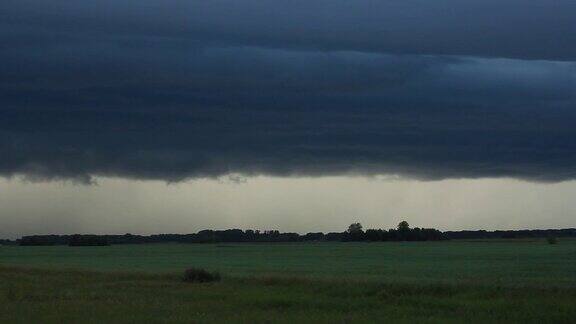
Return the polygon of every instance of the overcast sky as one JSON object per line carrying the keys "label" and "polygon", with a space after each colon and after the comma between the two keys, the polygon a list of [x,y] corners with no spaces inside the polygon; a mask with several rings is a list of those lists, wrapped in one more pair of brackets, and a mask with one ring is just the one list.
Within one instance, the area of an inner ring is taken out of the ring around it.
{"label": "overcast sky", "polygon": [[445,229],[494,228],[573,227],[571,209],[576,177],[576,2],[572,0],[305,0],[241,0],[121,0],[79,1],[54,0],[2,0],[0,8],[0,235],[10,236],[40,232],[177,232],[226,227],[277,228],[282,231],[335,230],[354,220],[388,228],[401,218],[418,225]]}

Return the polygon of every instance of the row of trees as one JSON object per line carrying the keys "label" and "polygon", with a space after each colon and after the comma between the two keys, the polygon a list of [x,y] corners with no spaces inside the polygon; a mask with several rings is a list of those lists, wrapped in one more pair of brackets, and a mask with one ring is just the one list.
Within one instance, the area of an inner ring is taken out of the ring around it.
{"label": "row of trees", "polygon": [[381,229],[369,229],[364,232],[361,223],[354,223],[350,225],[347,231],[347,235],[346,240],[351,241],[435,241],[446,240],[447,238],[441,231],[430,228],[411,228],[405,220],[398,224],[396,229],[383,230]]}
{"label": "row of trees", "polygon": [[23,246],[54,245],[87,246],[102,246],[112,244],[127,244],[171,242],[186,243],[249,242],[291,242],[314,241],[340,241],[344,242],[353,241],[419,241],[442,240],[446,238],[440,231],[433,229],[410,228],[406,222],[401,222],[397,229],[384,230],[380,229],[370,229],[364,232],[360,223],[353,224],[344,232],[323,233],[319,232],[302,235],[295,233],[282,233],[276,230],[265,231],[232,229],[226,230],[204,230],[194,234],[160,234],[147,236],[127,234],[123,235],[39,235],[21,237],[18,243]]}
{"label": "row of trees", "polygon": [[471,230],[463,231],[448,231],[443,233],[450,239],[495,239],[528,238],[560,237],[576,237],[576,228],[567,228],[565,229],[547,229],[543,230],[539,229],[533,230],[506,230],[488,231],[484,230],[470,231]]}
{"label": "row of trees", "polygon": [[489,231],[459,231],[443,232],[430,228],[411,228],[407,222],[403,221],[396,228],[387,230],[381,229],[372,229],[364,230],[360,223],[352,223],[346,231],[329,233],[313,232],[302,235],[295,233],[282,233],[276,230],[266,231],[233,229],[225,230],[204,230],[194,234],[159,234],[146,236],[129,234],[119,235],[43,235],[25,236],[15,242],[6,240],[2,244],[39,245],[69,245],[74,246],[122,244],[157,243],[175,242],[182,243],[254,242],[299,242],[322,241],[339,241],[343,242],[358,241],[374,242],[379,241],[436,241],[450,239],[477,239],[510,238],[551,237],[576,237],[576,229],[549,230]]}

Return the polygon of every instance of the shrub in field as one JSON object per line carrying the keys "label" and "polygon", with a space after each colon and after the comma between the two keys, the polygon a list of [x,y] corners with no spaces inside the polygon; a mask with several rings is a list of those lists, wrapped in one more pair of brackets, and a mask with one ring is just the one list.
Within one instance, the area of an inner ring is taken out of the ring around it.
{"label": "shrub in field", "polygon": [[547,237],[547,243],[550,244],[557,244],[558,242],[558,241],[556,237],[554,237],[550,236],[552,237]]}
{"label": "shrub in field", "polygon": [[221,275],[217,272],[210,272],[204,269],[198,268],[190,268],[185,271],[183,279],[184,282],[194,282],[201,283],[219,281],[221,280]]}
{"label": "shrub in field", "polygon": [[7,301],[10,302],[14,302],[18,300],[15,287],[13,285],[9,285],[5,295]]}

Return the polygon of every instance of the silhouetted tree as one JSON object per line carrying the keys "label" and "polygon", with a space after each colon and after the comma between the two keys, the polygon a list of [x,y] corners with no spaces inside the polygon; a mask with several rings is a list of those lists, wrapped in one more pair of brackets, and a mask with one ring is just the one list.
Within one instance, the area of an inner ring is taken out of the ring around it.
{"label": "silhouetted tree", "polygon": [[402,232],[406,232],[410,230],[410,228],[408,222],[404,221],[403,221],[399,223],[397,227],[398,231]]}
{"label": "silhouetted tree", "polygon": [[363,226],[358,222],[359,223],[354,223],[350,225],[349,226],[347,232],[351,234],[363,232]]}
{"label": "silhouetted tree", "polygon": [[363,228],[361,224],[359,223],[352,223],[348,228],[346,234],[347,234],[345,238],[346,241],[365,241],[365,237],[364,233],[362,229]]}
{"label": "silhouetted tree", "polygon": [[397,240],[405,241],[409,240],[413,240],[412,235],[408,222],[404,221],[403,221],[398,224],[396,234]]}

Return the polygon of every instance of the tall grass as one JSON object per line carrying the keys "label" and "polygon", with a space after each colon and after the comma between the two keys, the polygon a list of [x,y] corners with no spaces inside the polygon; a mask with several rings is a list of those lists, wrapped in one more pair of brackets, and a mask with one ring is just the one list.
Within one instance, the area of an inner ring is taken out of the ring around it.
{"label": "tall grass", "polygon": [[141,273],[104,273],[92,271],[66,271],[0,267],[0,323],[116,323],[120,322],[175,323],[295,323],[361,323],[366,322],[417,323],[484,323],[488,322],[525,323],[571,323],[576,316],[576,288],[512,287],[493,285],[455,284],[404,284],[355,280],[320,280],[298,276],[226,277],[221,281],[207,285],[192,285],[182,282],[179,275],[160,275]]}
{"label": "tall grass", "polygon": [[363,280],[425,284],[442,283],[448,284],[456,282],[525,286],[576,286],[575,266],[576,240],[562,239],[561,244],[547,245],[545,239],[529,240],[505,240],[462,242],[458,241],[444,242],[329,243],[311,244],[151,244],[102,247],[84,247],[78,250],[64,246],[42,247],[0,247],[0,264],[60,269],[64,268],[115,271],[136,271],[154,273],[180,273],[189,266],[194,265],[213,271],[220,271],[227,276],[240,277],[262,276],[303,277],[318,280],[334,279]]}

